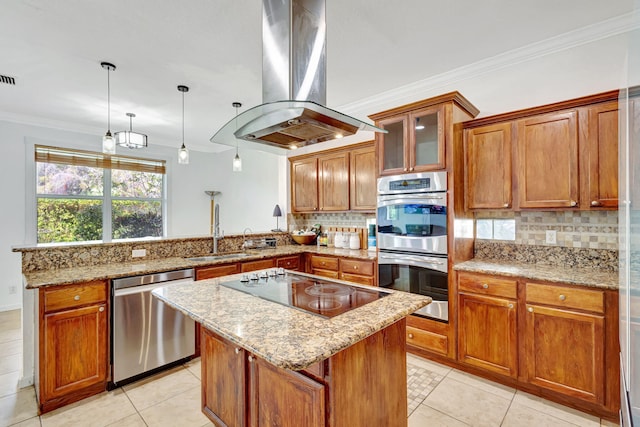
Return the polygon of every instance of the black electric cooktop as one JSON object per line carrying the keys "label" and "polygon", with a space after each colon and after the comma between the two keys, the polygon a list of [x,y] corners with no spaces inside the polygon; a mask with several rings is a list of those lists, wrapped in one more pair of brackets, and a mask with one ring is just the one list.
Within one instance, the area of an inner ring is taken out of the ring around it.
{"label": "black electric cooktop", "polygon": [[220,285],[290,307],[299,309],[328,319],[389,295],[388,292],[367,289],[294,273],[280,269],[246,274],[239,280],[221,282]]}

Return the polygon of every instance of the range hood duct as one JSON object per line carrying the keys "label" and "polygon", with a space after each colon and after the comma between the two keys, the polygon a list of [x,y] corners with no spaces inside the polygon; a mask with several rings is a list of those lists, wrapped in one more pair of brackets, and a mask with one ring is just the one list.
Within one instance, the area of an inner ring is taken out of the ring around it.
{"label": "range hood duct", "polygon": [[262,93],[263,103],[233,118],[211,138],[211,142],[234,146],[236,138],[286,149],[291,149],[355,134],[359,130],[382,132],[386,131],[324,106],[326,102],[326,33],[325,0],[263,0],[263,52]]}

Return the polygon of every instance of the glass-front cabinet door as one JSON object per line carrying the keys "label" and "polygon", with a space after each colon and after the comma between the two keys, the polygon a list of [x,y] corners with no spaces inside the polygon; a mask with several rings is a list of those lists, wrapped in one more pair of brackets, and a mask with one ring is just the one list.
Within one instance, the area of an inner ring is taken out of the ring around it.
{"label": "glass-front cabinet door", "polygon": [[410,135],[408,151],[409,155],[409,172],[418,172],[445,169],[444,136],[443,132],[444,110],[444,106],[436,106],[412,112],[409,117],[410,125]]}
{"label": "glass-front cabinet door", "polygon": [[379,133],[375,135],[378,140],[379,154],[378,152],[379,162],[379,169],[380,175],[387,175],[400,174],[408,171],[407,157],[407,146],[405,142],[408,138],[407,128],[408,118],[406,115],[402,115],[383,120],[378,123],[378,126],[388,131],[386,134]]}

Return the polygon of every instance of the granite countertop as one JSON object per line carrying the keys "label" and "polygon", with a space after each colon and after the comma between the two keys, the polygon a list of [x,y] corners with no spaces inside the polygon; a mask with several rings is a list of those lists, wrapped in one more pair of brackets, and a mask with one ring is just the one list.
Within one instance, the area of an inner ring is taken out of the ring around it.
{"label": "granite countertop", "polygon": [[[390,295],[329,319],[324,318],[221,286],[220,282],[240,279],[241,274],[189,283],[169,285],[153,290],[154,295],[169,305],[181,311],[205,327],[276,366],[287,369],[300,370],[329,357],[390,325],[431,302],[431,298],[410,293],[390,291]],[[375,288],[347,283],[352,286],[380,290]]]}
{"label": "granite countertop", "polygon": [[454,265],[454,270],[478,273],[492,274],[513,277],[519,277],[536,280],[550,281],[596,288],[617,290],[619,287],[619,277],[617,272],[609,272],[591,268],[567,267],[523,263],[519,263],[511,261],[484,259],[474,259]]}
{"label": "granite countertop", "polygon": [[[141,259],[137,262],[102,264],[91,266],[65,268],[45,270],[23,273],[26,289],[34,289],[47,286],[53,286],[79,283],[94,280],[103,280],[175,270],[231,263],[242,261],[248,261],[304,253],[311,253],[371,260],[376,260],[376,252],[364,250],[354,250],[338,248],[318,247],[314,245],[305,246],[301,245],[283,245],[273,249],[249,250],[237,258],[226,258],[217,260],[197,261],[191,261],[186,258],[172,257],[149,260]],[[226,255],[221,253],[217,255]]]}

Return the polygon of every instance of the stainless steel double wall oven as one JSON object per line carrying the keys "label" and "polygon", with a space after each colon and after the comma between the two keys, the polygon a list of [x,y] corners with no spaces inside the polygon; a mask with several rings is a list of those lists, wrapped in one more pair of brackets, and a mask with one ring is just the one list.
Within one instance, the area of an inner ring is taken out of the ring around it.
{"label": "stainless steel double wall oven", "polygon": [[378,179],[377,213],[379,282],[379,286],[430,296],[434,302],[413,314],[448,322],[448,259],[447,236],[447,172],[429,172],[382,177]]}

